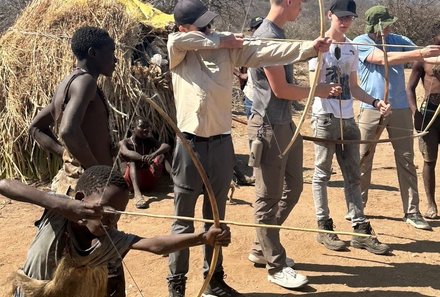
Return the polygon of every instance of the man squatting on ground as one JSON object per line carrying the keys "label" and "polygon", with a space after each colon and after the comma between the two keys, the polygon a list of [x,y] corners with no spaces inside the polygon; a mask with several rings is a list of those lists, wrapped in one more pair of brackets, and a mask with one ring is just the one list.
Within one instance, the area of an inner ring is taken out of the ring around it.
{"label": "man squatting on ground", "polygon": [[[325,53],[323,59],[324,60],[319,81],[323,83],[336,83],[341,84],[342,92],[341,96],[324,98],[316,97],[313,106],[312,126],[315,137],[330,140],[360,140],[360,132],[354,118],[353,103],[353,97],[374,107],[382,114],[387,115],[390,111],[390,105],[372,97],[359,87],[357,75],[358,63],[358,52],[355,46],[349,44],[352,41],[345,36],[356,16],[356,3],[352,0],[334,0],[327,15],[331,25],[325,36],[336,42],[346,42],[342,45],[331,45],[329,52]],[[359,144],[337,144],[326,142],[315,142],[315,168],[312,183],[314,201],[318,223],[318,228],[333,231],[333,221],[330,216],[327,188],[332,172],[332,160],[335,153],[344,179],[344,194],[349,212],[352,216],[351,220],[355,233],[372,234],[372,229],[369,222],[365,218],[360,186],[359,151]],[[351,246],[358,248],[364,248],[375,254],[386,254],[390,248],[373,237],[366,238],[353,236]],[[317,237],[318,242],[331,250],[347,250],[346,243],[338,238],[336,234],[319,233]],[[310,72],[314,73],[318,59],[311,59],[309,63]]]}
{"label": "man squatting on ground", "polygon": [[[115,69],[117,61],[115,54],[115,43],[106,30],[94,27],[81,27],[74,32],[71,41],[71,49],[77,61],[75,70],[62,81],[58,86],[50,104],[37,114],[30,127],[30,133],[43,148],[50,151],[54,151],[58,154],[62,152],[63,165],[52,183],[52,189],[55,193],[72,195],[78,179],[85,169],[95,165],[113,165],[113,144],[109,124],[109,112],[106,100],[102,91],[97,84],[97,80],[100,75],[110,77]],[[125,280],[122,266],[110,267],[108,286],[110,296],[119,297],[125,296]],[[54,137],[53,129],[58,136]]]}
{"label": "man squatting on ground", "polygon": [[[414,124],[416,131],[423,131],[433,117],[440,103],[440,57],[434,57],[428,58],[423,61],[418,61],[413,64],[412,70],[407,89],[407,94],[410,108],[414,117]],[[438,148],[440,141],[440,118],[436,118],[432,126],[428,129],[429,133],[419,139],[419,148],[422,154],[424,160],[423,171],[423,178],[426,196],[428,205],[424,217],[430,219],[434,219],[438,218],[438,210],[435,198],[435,189],[436,185],[435,170],[438,154]],[[424,101],[419,111],[417,108],[416,88],[421,78],[425,92]],[[440,25],[434,33],[436,34],[433,39],[433,44],[440,45]]]}
{"label": "man squatting on ground", "polygon": [[[429,46],[422,49],[414,49],[406,47],[387,47],[389,67],[389,100],[393,110],[392,114],[385,117],[382,123],[386,128],[390,138],[408,137],[402,140],[392,141],[403,208],[405,221],[416,228],[430,230],[430,225],[424,220],[419,211],[419,198],[416,169],[414,163],[413,139],[411,136],[413,132],[413,124],[411,111],[408,104],[405,89],[404,64],[415,61],[421,61],[425,58],[440,55],[440,46]],[[358,71],[361,88],[374,98],[384,100],[385,80],[384,53],[381,46],[358,46],[360,63]],[[378,5],[372,7],[365,12],[366,28],[366,33],[352,40],[356,43],[364,43],[373,45],[382,43],[380,25],[382,25],[385,43],[393,45],[413,46],[414,44],[411,40],[404,36],[391,33],[393,23],[397,21],[396,17],[391,16],[386,7]],[[362,103],[359,118],[359,125],[362,140],[374,140],[381,115],[371,104]],[[373,159],[376,145],[360,144],[361,166],[361,193],[365,206],[368,198],[368,192],[371,182],[371,175]]]}
{"label": "man squatting on ground", "polygon": [[[250,140],[260,139],[263,144],[260,166],[255,168],[256,186],[256,200],[254,204],[255,219],[256,223],[282,225],[297,202],[303,188],[303,150],[302,137],[298,138],[290,151],[282,159],[278,155],[286,148],[296,129],[295,125],[292,121],[291,105],[293,100],[307,98],[310,88],[296,85],[293,79],[293,63],[300,60],[306,60],[317,56],[317,50],[324,52],[328,51],[330,43],[327,39],[325,43],[319,38],[313,42],[293,43],[297,47],[296,60],[291,60],[287,66],[272,66],[264,65],[259,68],[254,65],[250,72],[253,85],[253,100],[252,113],[248,122],[248,135]],[[256,264],[265,264],[268,271],[268,280],[283,287],[296,288],[303,286],[308,280],[290,267],[293,262],[286,256],[286,252],[280,241],[279,229],[256,228],[257,236],[248,259]],[[266,18],[253,35],[256,39],[263,38],[285,39],[285,33],[283,28],[287,23],[296,19],[300,12],[302,0],[271,0],[271,8]],[[320,97],[336,96],[340,94],[341,88],[337,85],[319,84],[315,93]],[[284,46],[292,44],[289,40]]]}
{"label": "man squatting on ground", "polygon": [[134,191],[134,197],[136,200],[136,207],[140,209],[144,209],[149,207],[149,201],[143,197],[141,191],[148,191],[153,189],[157,184],[165,167],[165,153],[170,152],[171,146],[166,143],[161,143],[153,137],[150,125],[146,119],[138,116],[134,121],[134,127],[131,137],[124,139],[119,142],[120,154],[126,162],[126,167],[124,177],[128,184],[130,189]]}
{"label": "man squatting on ground", "polygon": [[120,215],[116,214],[103,213],[103,207],[109,207],[115,210],[124,211],[128,202],[128,191],[127,184],[119,171],[113,171],[111,166],[94,166],[87,168],[78,181],[74,199],[64,195],[44,192],[16,181],[8,180],[0,180],[0,194],[15,200],[34,204],[45,208],[45,212],[39,221],[37,234],[29,249],[23,269],[14,274],[13,285],[13,297],[43,296],[62,297],[108,297],[113,296],[107,290],[108,266],[122,265],[120,255],[124,256],[132,249],[161,254],[166,254],[180,249],[203,244],[227,246],[230,242],[230,233],[227,227],[223,230],[212,226],[207,232],[173,235],[145,238],[132,234],[127,234],[116,229]]}
{"label": "man squatting on ground", "polygon": [[[272,64],[284,64],[316,56],[316,49],[328,50],[328,42],[318,38],[314,43],[308,43],[306,47],[300,43],[285,43],[265,41],[243,41],[243,38],[229,33],[219,33],[210,30],[210,23],[217,15],[209,10],[198,0],[180,0],[174,9],[174,16],[179,31],[169,35],[168,48],[177,114],[177,124],[199,157],[210,179],[216,197],[221,218],[224,219],[227,195],[233,172],[234,153],[231,135],[233,69],[240,66],[259,67]],[[193,216],[197,197],[204,191],[201,179],[192,161],[179,140],[174,153],[173,168],[174,175],[175,215]],[[184,296],[186,276],[189,263],[189,249],[170,254],[170,274],[168,278],[170,296]],[[204,296],[242,296],[223,281],[224,275],[221,254],[215,272]],[[171,228],[174,234],[193,232],[193,222],[176,220]],[[213,248],[207,246],[205,250],[205,260],[204,271],[206,275]],[[212,218],[209,202],[205,197],[203,209],[203,217]],[[333,88],[327,86],[320,88],[326,90],[325,95]]]}

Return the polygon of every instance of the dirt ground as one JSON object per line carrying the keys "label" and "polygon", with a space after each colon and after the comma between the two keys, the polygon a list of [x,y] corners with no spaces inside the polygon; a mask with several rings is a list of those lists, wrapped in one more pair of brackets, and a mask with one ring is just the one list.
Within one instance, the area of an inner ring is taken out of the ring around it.
{"label": "dirt ground", "polygon": [[[433,231],[421,231],[407,225],[402,221],[403,214],[391,144],[380,144],[375,157],[372,183],[368,205],[365,211],[381,241],[390,245],[394,251],[389,256],[377,256],[366,251],[351,248],[346,252],[336,252],[328,250],[316,242],[316,233],[281,231],[281,238],[289,256],[296,260],[295,269],[309,277],[309,284],[301,290],[290,291],[269,283],[265,269],[255,267],[246,259],[255,234],[253,228],[232,227],[233,241],[229,248],[224,249],[224,265],[228,284],[249,297],[264,297],[305,295],[324,297],[336,296],[347,297],[355,296],[402,297],[440,296],[440,220],[432,220]],[[38,207],[17,202],[7,203],[6,199],[0,196],[0,296],[8,296],[6,281],[9,274],[23,264],[27,249],[36,231],[33,223],[41,214],[42,210]],[[125,258],[128,297],[147,296],[167,296],[166,276],[168,258],[140,252],[132,251]],[[313,143],[304,142],[304,192],[299,202],[284,225],[307,228],[316,228],[311,188],[311,179],[313,172]],[[123,216],[120,221],[120,230],[148,237],[169,233],[171,221],[164,219],[153,219],[135,216]],[[346,208],[343,193],[341,172],[335,162],[334,168],[335,172],[329,185],[330,208],[337,230],[352,231],[351,224],[344,219]],[[234,193],[237,204],[227,206],[226,219],[243,222],[253,222],[254,187],[240,187]],[[157,214],[173,214],[173,196],[171,184],[166,178],[158,190],[150,195],[157,196],[148,209],[141,211]],[[190,271],[188,275],[187,296],[195,296],[202,283],[202,251],[200,247],[191,249]],[[245,126],[234,122],[233,134],[235,147],[242,166],[246,163],[247,139]],[[415,147],[422,211],[426,210],[426,200],[420,173],[423,164],[416,141]],[[128,211],[136,211],[134,200],[129,200]],[[310,135],[310,121],[307,121],[305,134]],[[196,213],[201,216],[200,202]],[[341,236],[343,240],[349,241],[351,237]],[[197,229],[201,230],[201,225],[196,223]]]}

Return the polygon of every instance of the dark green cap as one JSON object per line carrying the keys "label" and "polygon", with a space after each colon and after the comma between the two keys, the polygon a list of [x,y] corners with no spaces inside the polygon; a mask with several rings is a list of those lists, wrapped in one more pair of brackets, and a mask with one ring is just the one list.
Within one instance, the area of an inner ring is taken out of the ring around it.
{"label": "dark green cap", "polygon": [[379,23],[381,23],[383,28],[383,29],[387,27],[397,21],[398,17],[391,16],[388,10],[385,6],[378,5],[372,7],[365,12],[366,26],[366,33],[376,33],[380,32],[380,28]]}

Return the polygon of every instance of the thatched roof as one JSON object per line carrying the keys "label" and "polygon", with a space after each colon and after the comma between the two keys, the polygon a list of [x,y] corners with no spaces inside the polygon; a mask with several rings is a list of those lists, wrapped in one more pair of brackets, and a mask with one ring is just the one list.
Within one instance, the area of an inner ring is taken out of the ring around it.
{"label": "thatched roof", "polygon": [[126,133],[129,121],[135,113],[150,117],[160,139],[167,141],[172,139],[172,134],[157,115],[153,112],[145,102],[139,101],[134,90],[140,89],[149,95],[160,94],[154,99],[174,118],[175,110],[166,69],[149,63],[153,53],[161,53],[166,59],[166,37],[169,31],[165,26],[172,21],[172,17],[136,0],[36,0],[29,5],[15,23],[0,39],[0,119],[0,140],[2,144],[0,152],[0,177],[45,178],[52,176],[59,168],[59,161],[48,159],[48,155],[40,150],[28,137],[27,130],[31,121],[38,111],[49,103],[58,83],[73,70],[75,60],[70,49],[70,37],[77,28],[84,25],[98,26],[107,29],[116,42],[118,63],[116,71],[111,79],[102,79],[100,83],[112,109],[111,115],[115,140],[121,139]]}

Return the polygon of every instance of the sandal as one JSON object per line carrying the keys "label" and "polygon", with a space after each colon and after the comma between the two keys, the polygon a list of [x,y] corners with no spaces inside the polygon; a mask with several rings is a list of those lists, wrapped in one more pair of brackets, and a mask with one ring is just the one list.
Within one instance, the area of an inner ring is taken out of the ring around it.
{"label": "sandal", "polygon": [[138,200],[135,205],[137,207],[135,208],[141,209],[145,209],[149,208],[149,204],[148,201],[147,201],[143,198],[142,198]]}
{"label": "sandal", "polygon": [[432,209],[428,210],[424,215],[423,214],[424,218],[431,219],[436,219],[438,217],[437,214],[436,210],[433,210]]}

